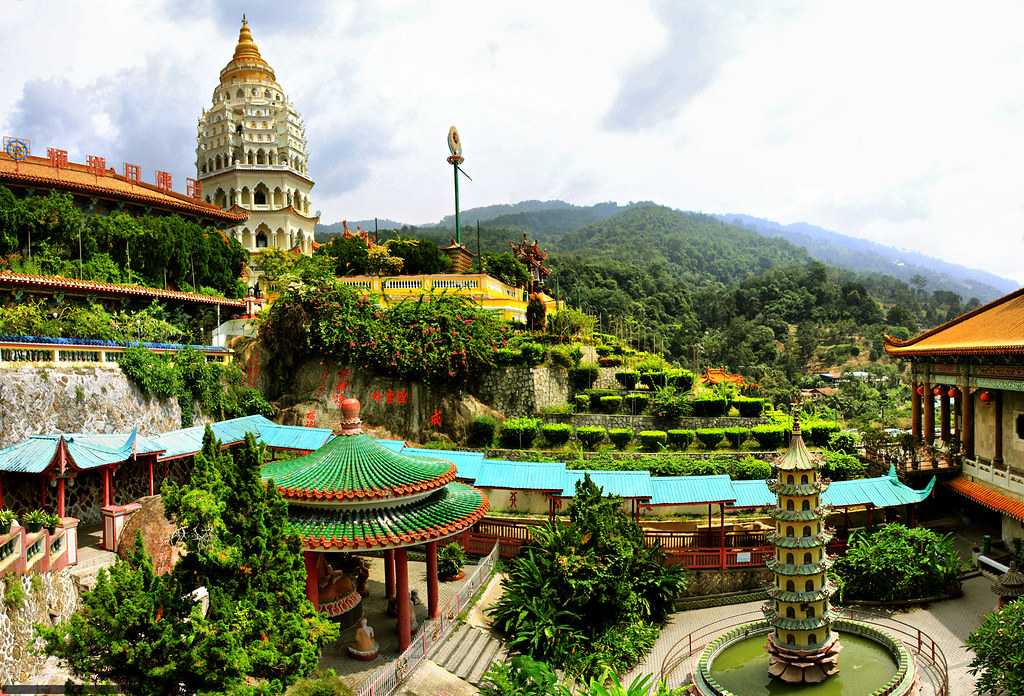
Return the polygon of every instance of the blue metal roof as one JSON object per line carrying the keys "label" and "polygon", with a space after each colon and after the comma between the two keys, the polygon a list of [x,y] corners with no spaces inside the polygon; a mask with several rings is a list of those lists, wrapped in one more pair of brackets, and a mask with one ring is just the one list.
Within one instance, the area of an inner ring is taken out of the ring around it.
{"label": "blue metal roof", "polygon": [[[405,447],[400,452],[411,456],[424,457],[444,460],[455,464],[457,468],[457,478],[472,481],[477,478],[482,464],[485,460],[483,452],[475,451],[447,450],[412,447]],[[392,441],[377,441],[383,444]]]}
{"label": "blue metal roof", "polygon": [[732,488],[737,500],[729,507],[739,508],[762,507],[773,507],[776,502],[776,495],[770,491],[764,480],[743,480],[732,482]]}
{"label": "blue metal roof", "polygon": [[560,493],[564,487],[565,463],[531,463],[484,459],[481,463],[474,486],[482,487],[548,491]]}
{"label": "blue metal roof", "polygon": [[259,442],[271,448],[310,451],[316,451],[334,437],[332,430],[327,428],[312,428],[275,424],[261,426],[259,432],[255,434]]}
{"label": "blue metal roof", "polygon": [[653,493],[650,505],[694,504],[717,502],[733,502],[736,497],[729,474],[720,475],[652,477],[651,484]]}
{"label": "blue metal roof", "polygon": [[376,441],[381,445],[394,452],[401,452],[406,445],[405,441],[401,440],[385,439],[377,439]]}
{"label": "blue metal roof", "polygon": [[30,437],[6,448],[0,449],[0,471],[26,473],[39,473],[46,470],[57,454],[60,441],[64,440],[70,461],[78,469],[85,470],[126,461],[135,453],[155,452],[160,450],[152,441],[141,437],[134,431],[128,435],[120,434],[99,434],[39,435]]}
{"label": "blue metal roof", "polygon": [[574,497],[576,483],[583,480],[585,475],[589,474],[594,483],[602,488],[605,495],[612,495],[624,498],[651,499],[653,495],[652,478],[648,471],[571,470],[566,470],[563,482],[562,497]]}
{"label": "blue metal roof", "polygon": [[880,477],[833,482],[822,495],[822,502],[833,507],[842,507],[856,505],[871,504],[877,507],[885,507],[919,503],[929,496],[935,484],[935,477],[932,478],[924,489],[916,490],[905,485],[898,478],[894,468],[890,468],[889,475]]}

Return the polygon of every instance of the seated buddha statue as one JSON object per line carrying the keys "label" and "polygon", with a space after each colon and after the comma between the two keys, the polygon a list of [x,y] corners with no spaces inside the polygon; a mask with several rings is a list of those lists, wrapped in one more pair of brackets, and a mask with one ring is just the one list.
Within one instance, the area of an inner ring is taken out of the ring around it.
{"label": "seated buddha statue", "polygon": [[360,617],[358,629],[356,630],[354,643],[347,648],[348,652],[353,658],[366,661],[372,660],[377,657],[379,648],[378,644],[374,639],[375,634],[373,628],[369,626],[365,617]]}
{"label": "seated buddha statue", "polygon": [[318,583],[318,599],[320,604],[328,604],[348,595],[354,591],[353,581],[342,571],[334,569],[326,559],[324,554],[319,554],[317,563]]}

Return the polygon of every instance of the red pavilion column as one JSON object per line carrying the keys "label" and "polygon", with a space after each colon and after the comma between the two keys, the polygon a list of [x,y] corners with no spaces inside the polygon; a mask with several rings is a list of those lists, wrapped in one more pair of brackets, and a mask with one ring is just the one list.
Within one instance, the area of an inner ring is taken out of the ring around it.
{"label": "red pavilion column", "polygon": [[307,575],[306,580],[306,595],[316,610],[318,607],[318,565],[316,552],[310,551],[304,551],[304,557],[305,567]]}
{"label": "red pavilion column", "polygon": [[385,578],[385,597],[388,599],[394,599],[395,595],[395,553],[393,549],[385,550],[384,558]]}
{"label": "red pavilion column", "polygon": [[932,392],[932,385],[926,381],[923,385],[925,393],[921,396],[924,400],[924,440],[926,444],[930,445],[934,444],[935,415],[934,410],[934,395]]}
{"label": "red pavilion column", "polygon": [[152,496],[155,494],[154,481],[154,469],[153,458],[150,456],[148,465],[149,485],[149,495]]}
{"label": "red pavilion column", "polygon": [[409,646],[411,642],[411,623],[408,572],[407,552],[404,548],[394,550],[396,579],[397,629],[399,648],[399,652],[404,652]]}
{"label": "red pavilion column", "polygon": [[102,485],[103,493],[103,506],[110,506],[112,501],[110,469],[108,467],[103,469],[102,473],[103,479]]}
{"label": "red pavilion column", "polygon": [[65,516],[65,479],[61,477],[57,479],[57,515],[62,518]]}
{"label": "red pavilion column", "polygon": [[918,393],[919,385],[915,382],[912,383],[911,402],[912,412],[911,410],[912,434],[913,440],[915,444],[920,444],[921,440],[921,397]]}
{"label": "red pavilion column", "polygon": [[436,541],[426,544],[427,578],[428,612],[428,618],[435,619],[439,616],[439,588],[438,579],[437,556],[438,546]]}

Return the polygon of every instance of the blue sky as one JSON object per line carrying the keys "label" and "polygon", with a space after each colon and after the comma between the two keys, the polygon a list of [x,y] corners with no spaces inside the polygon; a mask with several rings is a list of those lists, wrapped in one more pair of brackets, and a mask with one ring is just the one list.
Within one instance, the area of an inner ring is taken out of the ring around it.
{"label": "blue sky", "polygon": [[64,146],[77,161],[92,153],[140,164],[148,181],[157,168],[172,171],[178,190],[194,171],[195,124],[233,50],[243,10],[261,50],[306,121],[315,186],[313,200],[326,222],[379,216],[413,222],[436,221],[451,208],[451,172],[445,163],[447,126],[458,125],[472,182],[463,189],[464,207],[533,198],[560,198],[574,202],[653,200],[682,209],[753,214],[786,222],[805,221],[1024,280],[1017,258],[1024,240],[1024,205],[1019,162],[1024,161],[1023,6],[988,2],[979,9],[951,3],[800,3],[672,2],[297,2],[182,0],[143,2],[10,0],[4,6],[7,32],[0,48],[6,87],[0,94],[0,131],[30,138],[37,153],[49,146]]}

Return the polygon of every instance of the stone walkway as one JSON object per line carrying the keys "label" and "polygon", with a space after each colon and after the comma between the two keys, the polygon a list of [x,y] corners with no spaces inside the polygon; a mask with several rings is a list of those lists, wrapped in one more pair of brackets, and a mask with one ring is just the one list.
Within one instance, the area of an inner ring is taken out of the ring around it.
{"label": "stone walkway", "polygon": [[[964,597],[957,599],[949,600],[894,614],[892,618],[919,628],[938,643],[947,659],[949,672],[949,692],[951,696],[971,696],[975,694],[974,679],[967,671],[972,655],[964,646],[964,641],[971,632],[980,625],[985,615],[994,609],[995,599],[991,592],[989,581],[979,576],[963,582]],[[760,611],[761,601],[742,604],[681,612],[671,616],[660,637],[647,659],[635,668],[626,679],[626,683],[635,676],[646,673],[660,675],[663,660],[671,648],[688,634],[713,622],[748,612]],[[671,683],[678,684],[685,676],[688,663],[672,675]],[[922,692],[922,696],[927,696],[928,692]]]}

